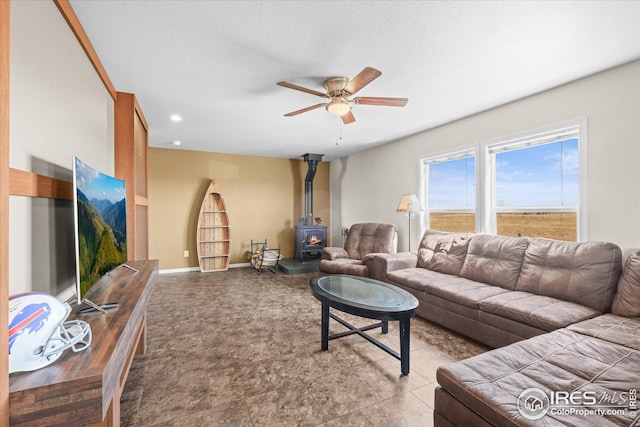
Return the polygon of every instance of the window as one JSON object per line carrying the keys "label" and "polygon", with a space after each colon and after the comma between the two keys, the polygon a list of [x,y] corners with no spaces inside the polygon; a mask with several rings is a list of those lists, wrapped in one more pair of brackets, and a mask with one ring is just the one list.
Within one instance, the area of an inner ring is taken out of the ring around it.
{"label": "window", "polygon": [[422,164],[425,177],[426,199],[425,207],[429,228],[457,232],[474,232],[476,228],[476,185],[475,148],[443,156],[423,159]]}
{"label": "window", "polygon": [[457,232],[484,232],[507,236],[546,237],[570,241],[585,240],[585,221],[580,215],[581,193],[584,193],[584,157],[586,140],[586,119],[539,131],[479,144],[476,148],[420,159],[423,202],[425,206],[424,226],[439,230]]}
{"label": "window", "polygon": [[499,152],[489,151],[493,158],[494,167],[489,171],[494,173],[495,202],[492,207],[495,217],[497,234],[511,236],[545,237],[573,241],[577,241],[578,183],[578,138],[572,138],[520,148],[505,147]]}

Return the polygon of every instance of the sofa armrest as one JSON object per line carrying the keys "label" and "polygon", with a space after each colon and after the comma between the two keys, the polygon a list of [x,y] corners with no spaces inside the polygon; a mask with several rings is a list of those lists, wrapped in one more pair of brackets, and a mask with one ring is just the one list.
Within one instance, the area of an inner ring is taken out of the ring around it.
{"label": "sofa armrest", "polygon": [[363,261],[368,268],[369,276],[374,279],[383,281],[387,281],[387,273],[397,270],[409,268],[415,268],[417,264],[417,252],[402,252],[393,254],[379,253],[371,254],[371,257],[366,256]]}
{"label": "sofa armrest", "polygon": [[334,260],[344,258],[350,258],[347,252],[344,248],[338,247],[324,247],[322,253],[322,259],[330,260]]}

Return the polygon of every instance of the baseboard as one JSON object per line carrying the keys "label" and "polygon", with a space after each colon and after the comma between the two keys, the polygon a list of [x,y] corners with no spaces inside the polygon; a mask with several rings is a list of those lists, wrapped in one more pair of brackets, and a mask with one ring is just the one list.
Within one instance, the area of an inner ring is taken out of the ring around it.
{"label": "baseboard", "polygon": [[200,267],[189,267],[185,268],[167,269],[161,269],[159,270],[159,274],[164,274],[179,273],[196,271],[200,271]]}
{"label": "baseboard", "polygon": [[249,263],[239,263],[235,264],[231,264],[230,263],[229,268],[236,268],[251,267],[251,264]]}
{"label": "baseboard", "polygon": [[[165,274],[180,273],[187,272],[200,271],[200,267],[186,267],[188,268],[167,269],[163,269],[159,270],[159,274]],[[249,263],[238,263],[236,264],[231,264],[230,263],[229,268],[236,268],[249,267],[252,265]]]}

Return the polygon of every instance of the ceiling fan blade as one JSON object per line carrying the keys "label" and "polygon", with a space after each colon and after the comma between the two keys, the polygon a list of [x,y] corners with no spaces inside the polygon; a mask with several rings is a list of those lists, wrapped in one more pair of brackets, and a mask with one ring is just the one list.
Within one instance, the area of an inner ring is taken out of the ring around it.
{"label": "ceiling fan blade", "polygon": [[408,101],[408,98],[398,98],[376,97],[358,97],[353,99],[353,102],[360,105],[371,105],[390,106],[394,106],[401,107],[406,105]]}
{"label": "ceiling fan blade", "polygon": [[319,108],[326,105],[326,103],[320,103],[322,104],[318,104],[308,107],[298,110],[285,114],[284,115],[285,117],[289,117],[293,116],[309,111]]}
{"label": "ceiling fan blade", "polygon": [[308,93],[314,95],[326,98],[328,98],[327,94],[326,93],[307,88],[287,82],[283,81],[277,83],[277,85],[296,90]]}
{"label": "ceiling fan blade", "polygon": [[351,80],[344,89],[344,93],[345,92],[352,95],[377,78],[382,74],[379,70],[371,67],[365,67],[362,71]]}
{"label": "ceiling fan blade", "polygon": [[352,112],[350,110],[349,112],[345,114],[342,116],[341,117],[344,124],[349,124],[355,122],[355,118]]}

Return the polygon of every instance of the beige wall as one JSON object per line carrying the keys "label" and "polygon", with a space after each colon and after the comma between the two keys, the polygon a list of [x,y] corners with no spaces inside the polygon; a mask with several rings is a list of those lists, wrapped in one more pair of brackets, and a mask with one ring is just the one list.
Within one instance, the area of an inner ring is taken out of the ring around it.
{"label": "beige wall", "polygon": [[[229,218],[231,237],[231,264],[243,264],[248,262],[247,256],[251,240],[268,240],[269,246],[281,244],[283,257],[294,257],[294,226],[300,217],[304,216],[304,181],[307,171],[307,164],[301,159],[285,159],[154,148],[149,148],[149,258],[160,260],[160,268],[164,270],[197,267],[196,228],[200,204],[211,179],[215,179],[224,198]],[[319,162],[314,181],[314,217],[322,217],[322,225],[329,225],[329,163]],[[190,255],[187,259],[182,254],[189,249]]]}
{"label": "beige wall", "polygon": [[[640,247],[640,118],[640,61],[636,61],[526,98],[416,135],[331,162],[331,201],[332,237],[337,237],[340,227],[364,220],[373,220],[395,222],[399,228],[399,250],[407,250],[407,218],[394,212],[403,193],[419,193],[419,158],[453,148],[470,146],[486,141],[584,117],[588,122],[586,203],[587,201],[587,239],[610,241],[618,244],[625,252]],[[417,219],[412,225],[411,243],[414,248],[422,232]],[[465,102],[462,98],[451,102]]]}
{"label": "beige wall", "polygon": [[[10,167],[68,181],[72,181],[72,156],[76,155],[91,166],[105,173],[113,174],[114,168],[113,100],[78,41],[54,3],[50,1],[11,1],[10,112]],[[10,294],[34,290],[53,294],[64,300],[74,293],[75,267],[73,208],[71,201],[15,196],[10,196],[9,276]]]}

